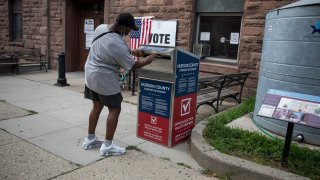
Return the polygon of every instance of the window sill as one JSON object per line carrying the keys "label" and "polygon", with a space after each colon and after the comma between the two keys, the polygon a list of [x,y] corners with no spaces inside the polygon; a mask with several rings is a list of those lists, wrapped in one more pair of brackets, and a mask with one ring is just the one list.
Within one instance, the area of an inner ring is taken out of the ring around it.
{"label": "window sill", "polygon": [[230,64],[235,64],[233,65],[237,64],[237,60],[235,59],[220,58],[216,57],[205,57],[205,58],[200,61],[202,61],[215,63]]}
{"label": "window sill", "polygon": [[22,41],[11,41],[10,43],[9,41],[9,46],[18,46],[23,47],[23,45],[24,45]]}
{"label": "window sill", "polygon": [[210,60],[207,56],[207,58],[201,60],[200,63],[200,70],[201,72],[218,73],[224,74],[229,73],[236,73],[240,70],[238,68],[237,60],[226,59],[216,58],[210,57]]}

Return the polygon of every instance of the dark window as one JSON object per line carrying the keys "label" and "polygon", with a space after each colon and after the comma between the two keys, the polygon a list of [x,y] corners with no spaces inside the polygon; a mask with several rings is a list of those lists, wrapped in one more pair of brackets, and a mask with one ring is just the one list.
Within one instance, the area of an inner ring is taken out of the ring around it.
{"label": "dark window", "polygon": [[233,61],[237,60],[237,57],[239,45],[239,41],[241,25],[241,21],[242,17],[240,16],[229,14],[228,13],[224,14],[222,13],[217,15],[213,13],[214,14],[199,15],[198,20],[198,24],[195,44],[199,44],[203,48],[205,48],[205,52],[204,56],[205,56],[207,60],[214,60]]}
{"label": "dark window", "polygon": [[9,16],[10,34],[10,40],[13,41],[21,41],[22,39],[23,30],[22,23],[22,0],[10,0],[9,3]]}

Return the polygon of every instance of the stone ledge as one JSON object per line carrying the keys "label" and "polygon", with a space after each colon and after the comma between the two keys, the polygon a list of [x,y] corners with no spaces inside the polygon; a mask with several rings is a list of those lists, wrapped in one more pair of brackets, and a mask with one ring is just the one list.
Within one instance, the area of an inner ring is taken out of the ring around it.
{"label": "stone ledge", "polygon": [[231,179],[243,179],[247,180],[249,179],[270,180],[268,179],[295,180],[308,179],[308,178],[293,174],[288,172],[262,165],[246,160],[236,157],[221,153],[208,144],[206,140],[203,138],[202,133],[207,121],[204,120],[196,125],[192,131],[191,138],[191,154],[201,167],[208,170],[216,172],[222,175],[225,174],[231,174]]}

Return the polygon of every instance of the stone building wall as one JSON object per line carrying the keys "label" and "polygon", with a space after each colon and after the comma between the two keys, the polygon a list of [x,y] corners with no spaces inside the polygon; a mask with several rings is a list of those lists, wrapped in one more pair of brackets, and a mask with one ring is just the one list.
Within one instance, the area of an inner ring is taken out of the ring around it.
{"label": "stone building wall", "polygon": [[49,44],[50,42],[50,68],[55,69],[59,68],[58,67],[58,63],[57,59],[58,55],[58,52],[63,52],[64,50],[64,44],[63,26],[64,20],[62,12],[62,0],[47,0],[51,3],[49,4],[50,12],[50,25],[49,23],[50,31],[50,36],[49,34],[50,39]]}
{"label": "stone building wall", "polygon": [[[40,31],[43,26],[43,14],[42,12],[44,7],[42,1],[43,0],[24,0],[22,4],[22,8],[23,30],[23,40],[20,42],[9,42],[9,13],[0,13],[0,27],[1,37],[0,48],[8,50],[19,50],[35,48],[40,48],[43,53],[46,50],[41,48],[44,40],[47,40],[42,38],[47,35],[45,33],[41,34]],[[8,12],[8,1],[1,0],[0,3],[1,12]]]}
{"label": "stone building wall", "polygon": [[[9,30],[9,26],[8,19],[9,21],[8,13],[0,13],[0,49],[3,49],[6,43],[9,39],[8,28]],[[4,0],[0,0],[0,12],[8,12],[8,3]]]}
{"label": "stone building wall", "polygon": [[[47,54],[47,50],[48,41],[50,44],[50,56],[51,60],[50,66],[53,70],[57,68],[57,53],[64,50],[64,46],[63,23],[64,23],[62,5],[64,1],[67,3],[70,1],[65,0],[23,0],[23,40],[21,43],[9,42],[9,32],[8,13],[0,13],[0,49],[5,49],[9,50],[13,49],[36,48],[40,48],[42,53]],[[247,71],[251,72],[245,86],[244,97],[253,94],[256,90],[260,66],[265,16],[268,11],[294,2],[294,0],[245,0],[240,38],[238,61],[238,65],[231,65],[214,63],[202,62],[200,67],[202,71],[209,72],[219,72],[224,73],[243,72]],[[135,17],[144,16],[154,16],[155,19],[166,20],[170,20],[174,19],[178,21],[177,34],[177,46],[192,51],[192,39],[194,31],[195,19],[196,14],[194,12],[195,0],[104,0],[110,3],[109,7],[105,9],[105,16],[110,18],[104,20],[109,23],[114,22],[116,15],[122,12],[131,12]],[[1,12],[8,12],[8,0],[0,0],[0,8]],[[48,1],[50,13],[49,19],[50,23],[48,25],[47,6]],[[126,37],[126,41],[129,42],[129,37]],[[50,39],[47,38],[49,35]]]}
{"label": "stone building wall", "polygon": [[[23,50],[35,48],[40,49],[43,54],[47,54],[48,41],[48,37],[49,29],[48,31],[47,1],[51,2],[50,3],[50,27],[51,27],[49,36],[50,38],[51,56],[50,54],[51,61],[50,68],[56,69],[57,62],[55,60],[57,52],[62,51],[63,41],[62,42],[63,34],[62,23],[58,17],[62,18],[62,4],[61,0],[22,0],[23,37],[22,42],[9,42],[9,13],[0,13],[0,49],[11,50]],[[8,12],[8,1],[4,0],[0,0],[0,8],[1,12]]]}
{"label": "stone building wall", "polygon": [[[190,38],[192,38],[193,28],[194,4],[194,0],[110,0],[110,13],[109,11],[110,22],[113,22],[117,14],[124,12],[128,12],[132,13],[134,17],[150,16],[154,16],[154,19],[167,20],[171,20],[173,19],[178,20],[177,35],[177,46],[181,47],[187,50],[191,50],[191,45]],[[126,42],[129,42],[128,37]]]}
{"label": "stone building wall", "polygon": [[253,0],[245,0],[242,27],[241,31],[239,52],[238,61],[238,71],[243,72],[251,72],[249,78],[246,82],[245,88],[245,92],[244,96],[252,94],[256,91],[259,73],[263,40],[264,27],[265,23],[265,16],[267,13],[269,11],[288,4],[294,2],[294,0],[265,0],[261,1]]}

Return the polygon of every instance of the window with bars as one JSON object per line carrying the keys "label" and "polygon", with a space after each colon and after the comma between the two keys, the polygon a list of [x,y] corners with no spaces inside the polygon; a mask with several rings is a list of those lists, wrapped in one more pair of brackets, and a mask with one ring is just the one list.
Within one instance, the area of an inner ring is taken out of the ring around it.
{"label": "window with bars", "polygon": [[196,37],[195,41],[196,47],[206,48],[206,50],[203,58],[207,60],[222,61],[229,62],[233,62],[237,61],[240,34],[241,24],[242,17],[240,13],[209,13],[201,14],[201,12],[198,16],[197,29]]}
{"label": "window with bars", "polygon": [[22,41],[23,36],[22,17],[22,0],[10,0],[9,3],[9,20],[10,40],[13,41]]}

